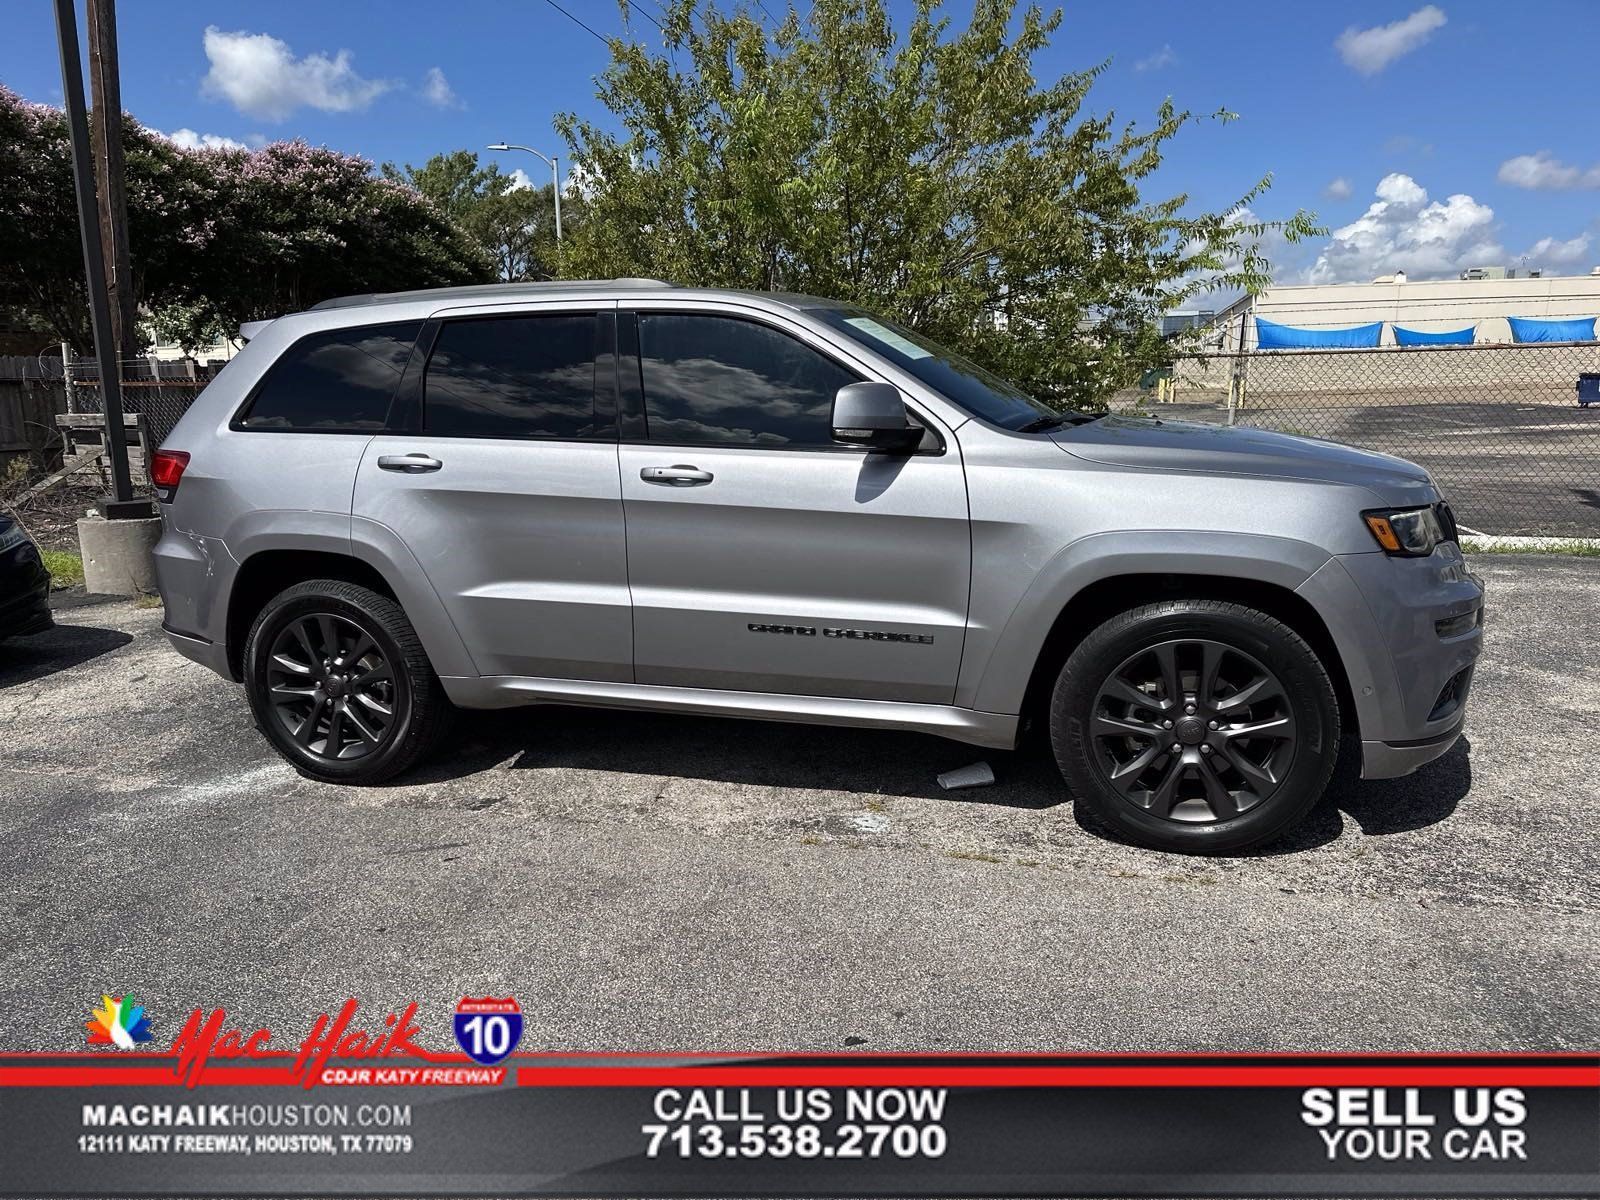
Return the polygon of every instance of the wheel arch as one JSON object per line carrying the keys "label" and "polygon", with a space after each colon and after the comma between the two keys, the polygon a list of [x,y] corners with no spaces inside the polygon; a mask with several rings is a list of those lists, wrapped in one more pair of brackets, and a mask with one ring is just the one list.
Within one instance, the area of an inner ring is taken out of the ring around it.
{"label": "wheel arch", "polygon": [[442,678],[477,676],[476,668],[443,604],[408,547],[393,532],[375,522],[352,521],[357,537],[300,536],[282,540],[252,540],[230,583],[225,633],[229,672],[236,681],[242,679],[244,641],[256,615],[270,598],[295,583],[314,578],[333,578],[366,586],[401,605],[436,673]]}
{"label": "wheel arch", "polygon": [[1047,711],[1050,693],[1062,664],[1082,640],[1104,620],[1135,606],[1162,600],[1191,599],[1231,602],[1259,610],[1285,624],[1307,641],[1327,670],[1339,701],[1341,724],[1349,734],[1359,732],[1359,715],[1342,658],[1328,626],[1312,604],[1288,586],[1262,580],[1187,573],[1140,573],[1105,577],[1083,588],[1062,607],[1039,651],[1023,697],[1022,721],[1025,725]]}
{"label": "wheel arch", "polygon": [[1265,535],[1179,531],[1131,531],[1091,536],[1070,544],[1046,564],[1007,620],[965,703],[984,711],[1019,713],[1022,728],[1038,715],[1061,664],[1085,635],[1112,613],[1153,600],[1184,596],[1231,601],[1257,608],[1290,626],[1310,643],[1333,678],[1347,730],[1359,729],[1359,716],[1339,642],[1314,604],[1295,590],[1331,559],[1328,551],[1298,540]]}
{"label": "wheel arch", "polygon": [[255,618],[272,598],[291,586],[312,579],[334,579],[366,587],[399,603],[395,590],[377,568],[348,554],[295,547],[261,549],[240,563],[230,589],[226,633],[229,672],[236,681],[243,680],[244,644]]}

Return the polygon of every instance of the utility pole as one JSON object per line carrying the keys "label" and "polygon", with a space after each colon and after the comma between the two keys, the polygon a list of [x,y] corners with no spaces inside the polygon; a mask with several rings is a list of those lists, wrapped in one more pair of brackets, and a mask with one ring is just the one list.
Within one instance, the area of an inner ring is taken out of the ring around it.
{"label": "utility pole", "polygon": [[104,406],[106,443],[109,452],[113,492],[101,504],[102,515],[110,519],[151,517],[150,502],[133,498],[121,401],[119,366],[112,337],[112,322],[97,210],[74,0],[54,0],[64,97],[72,152],[73,172],[91,320]]}
{"label": "utility pole", "polygon": [[100,235],[111,310],[112,339],[119,361],[131,357],[135,348],[135,293],[130,267],[115,0],[86,0],[89,53],[92,145],[96,171]]}

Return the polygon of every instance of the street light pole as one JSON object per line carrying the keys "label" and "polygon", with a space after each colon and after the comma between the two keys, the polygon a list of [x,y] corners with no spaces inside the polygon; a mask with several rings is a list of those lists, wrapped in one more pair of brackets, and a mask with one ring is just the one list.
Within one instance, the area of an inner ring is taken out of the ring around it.
{"label": "street light pole", "polygon": [[559,247],[562,239],[561,198],[559,174],[559,156],[548,156],[528,146],[502,142],[488,145],[487,149],[502,152],[513,150],[520,150],[534,155],[549,165],[552,169],[555,212],[555,227],[556,239]]}

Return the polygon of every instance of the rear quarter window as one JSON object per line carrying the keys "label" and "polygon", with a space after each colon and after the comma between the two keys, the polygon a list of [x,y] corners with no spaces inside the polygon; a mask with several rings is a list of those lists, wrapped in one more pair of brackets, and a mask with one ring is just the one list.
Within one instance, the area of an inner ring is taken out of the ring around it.
{"label": "rear quarter window", "polygon": [[388,409],[421,328],[421,322],[407,322],[328,331],[309,335],[291,345],[265,375],[234,425],[249,430],[331,433],[380,431],[385,425]]}

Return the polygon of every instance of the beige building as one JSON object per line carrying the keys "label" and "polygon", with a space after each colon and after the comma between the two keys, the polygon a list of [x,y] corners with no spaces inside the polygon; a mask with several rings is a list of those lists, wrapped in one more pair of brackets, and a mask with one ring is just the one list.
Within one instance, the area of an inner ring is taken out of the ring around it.
{"label": "beige building", "polygon": [[1246,349],[1256,348],[1255,317],[1291,326],[1318,329],[1335,329],[1385,322],[1381,344],[1393,345],[1393,324],[1425,332],[1445,332],[1474,326],[1476,343],[1504,343],[1512,340],[1506,317],[1553,318],[1600,318],[1600,270],[1598,266],[1592,274],[1580,276],[1527,276],[1419,281],[1407,281],[1403,274],[1364,284],[1329,284],[1274,286],[1257,297],[1243,297],[1218,312],[1205,337],[1207,346],[1236,351],[1242,329]]}

